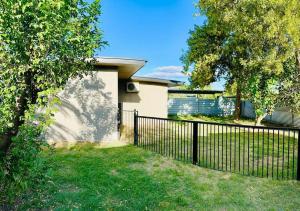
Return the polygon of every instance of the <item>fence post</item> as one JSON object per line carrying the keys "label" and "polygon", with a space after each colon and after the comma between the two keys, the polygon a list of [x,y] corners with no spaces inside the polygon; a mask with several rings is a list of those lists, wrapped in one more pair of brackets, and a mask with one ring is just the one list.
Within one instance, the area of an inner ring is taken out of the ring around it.
{"label": "fence post", "polygon": [[138,146],[138,111],[136,110],[134,110],[134,145],[137,146]]}
{"label": "fence post", "polygon": [[196,165],[198,161],[198,124],[197,122],[193,122],[193,164]]}
{"label": "fence post", "polygon": [[298,151],[297,155],[298,153],[297,162],[297,180],[300,181],[300,130],[298,130]]}

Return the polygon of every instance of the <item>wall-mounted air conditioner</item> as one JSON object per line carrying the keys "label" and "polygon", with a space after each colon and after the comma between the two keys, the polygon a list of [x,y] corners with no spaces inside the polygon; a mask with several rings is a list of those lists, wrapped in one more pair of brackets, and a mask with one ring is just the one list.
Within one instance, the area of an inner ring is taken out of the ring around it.
{"label": "wall-mounted air conditioner", "polygon": [[139,92],[139,82],[127,82],[126,87],[126,91],[131,93],[138,92]]}

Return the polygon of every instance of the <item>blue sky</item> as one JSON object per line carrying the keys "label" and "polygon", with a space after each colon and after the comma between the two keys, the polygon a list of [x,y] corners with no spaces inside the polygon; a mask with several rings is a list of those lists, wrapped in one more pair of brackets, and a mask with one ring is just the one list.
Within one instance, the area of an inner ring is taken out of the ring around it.
{"label": "blue sky", "polygon": [[[189,38],[189,32],[195,24],[199,25],[203,23],[205,17],[195,17],[196,10],[194,6],[195,1],[191,0],[102,0],[102,13],[100,26],[104,33],[104,39],[110,44],[100,51],[100,55],[105,56],[124,57],[144,59],[148,61],[145,67],[139,71],[138,75],[187,81],[187,78],[181,74],[182,66],[180,60],[183,50],[187,48],[186,40]],[[222,89],[221,83],[214,83],[213,88],[218,89]]]}

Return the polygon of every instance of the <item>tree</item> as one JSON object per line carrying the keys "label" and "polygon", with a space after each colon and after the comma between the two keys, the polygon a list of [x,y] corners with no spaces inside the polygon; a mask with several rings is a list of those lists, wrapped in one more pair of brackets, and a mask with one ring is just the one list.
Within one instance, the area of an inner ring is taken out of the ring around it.
{"label": "tree", "polygon": [[188,41],[189,50],[183,55],[182,60],[185,67],[185,71],[189,70],[190,66],[194,66],[194,69],[191,75],[190,80],[193,87],[201,88],[219,80],[222,78],[226,78],[226,87],[235,86],[236,96],[237,97],[236,106],[235,118],[240,119],[241,93],[241,89],[243,78],[240,70],[243,68],[236,60],[238,53],[234,48],[230,48],[227,46],[231,41],[231,33],[230,29],[223,25],[223,23],[217,20],[214,13],[209,14],[202,10],[199,4],[200,13],[207,16],[207,20],[203,26],[195,26],[193,31],[190,32],[190,37]]}
{"label": "tree", "polygon": [[284,77],[280,78],[280,82],[278,86],[278,91],[277,104],[283,107],[284,107],[288,108],[290,112],[295,113],[300,113],[300,81],[299,83],[300,77],[300,72],[297,66],[297,62],[295,62],[297,58],[293,58],[291,61],[287,61],[284,65]]}
{"label": "tree", "polygon": [[[214,69],[214,74],[210,74],[215,76],[218,71],[227,75],[227,83],[235,81],[242,94],[249,99],[254,105],[257,117],[257,124],[259,124],[262,118],[268,113],[272,112],[278,100],[279,94],[278,87],[285,76],[288,78],[288,74],[285,72],[284,65],[287,61],[297,61],[291,58],[297,58],[298,65],[300,60],[299,53],[300,3],[296,0],[243,0],[237,1],[225,0],[221,1],[217,0],[201,0],[198,5],[200,12],[207,17],[207,21],[205,25],[200,28],[210,30],[206,32],[206,37],[216,36],[222,33],[223,36],[211,42],[218,44],[211,50],[211,45],[205,45],[212,40],[208,38],[206,43],[201,45],[201,49],[207,47],[205,51],[197,57],[192,60],[195,65],[194,74],[194,78],[198,81],[199,73],[208,71],[204,69]],[[221,67],[226,66],[226,71],[220,71]],[[190,50],[192,46],[198,45],[193,43],[189,43]],[[194,30],[191,37],[198,36]],[[292,83],[300,83],[297,80]]]}
{"label": "tree", "polygon": [[95,0],[91,3],[80,0],[0,0],[0,94],[1,98],[0,109],[0,192],[6,194],[0,194],[0,204],[12,202],[16,196],[28,188],[32,188],[35,184],[41,182],[44,177],[42,159],[39,154],[45,142],[42,138],[42,134],[51,121],[51,116],[53,112],[52,105],[58,102],[55,94],[62,89],[68,80],[88,74],[93,67],[91,58],[94,56],[95,50],[105,44],[102,40],[102,33],[98,26],[100,11],[100,0]]}
{"label": "tree", "polygon": [[68,79],[84,74],[92,67],[86,60],[94,55],[95,49],[103,45],[101,33],[98,27],[98,20],[100,13],[100,0],[95,0],[91,5],[81,0],[70,0],[66,1],[62,0],[0,0],[0,6],[0,90],[1,101],[0,114],[1,118],[0,123],[1,141],[0,148],[3,152],[7,152],[11,144],[12,138],[18,134],[20,126],[25,123],[26,112],[28,112],[32,106],[38,106],[47,105],[52,93],[59,88],[63,87]]}

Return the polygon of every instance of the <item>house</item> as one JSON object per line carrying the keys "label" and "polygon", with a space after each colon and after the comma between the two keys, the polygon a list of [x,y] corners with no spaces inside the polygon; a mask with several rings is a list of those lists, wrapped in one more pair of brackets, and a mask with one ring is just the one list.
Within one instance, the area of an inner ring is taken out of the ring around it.
{"label": "house", "polygon": [[69,81],[64,89],[59,95],[62,103],[58,107],[58,112],[55,113],[54,120],[54,124],[51,125],[46,134],[46,138],[49,143],[71,143],[83,141],[98,142],[108,142],[119,140],[118,122],[118,110],[138,110],[139,115],[158,117],[167,117],[168,113],[168,88],[182,84],[178,81],[132,76],[146,64],[145,60],[122,58],[101,57],[95,59],[95,70],[87,76]]}

